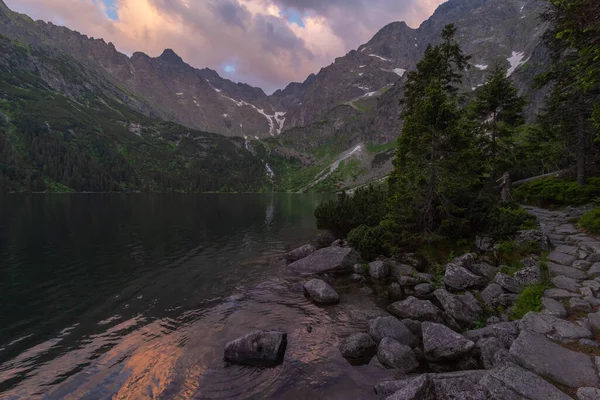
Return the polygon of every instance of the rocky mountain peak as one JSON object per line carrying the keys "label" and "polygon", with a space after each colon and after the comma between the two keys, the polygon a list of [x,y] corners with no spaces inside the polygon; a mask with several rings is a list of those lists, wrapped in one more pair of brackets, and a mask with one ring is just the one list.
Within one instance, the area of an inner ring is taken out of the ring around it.
{"label": "rocky mountain peak", "polygon": [[173,64],[185,64],[185,63],[182,58],[178,55],[171,49],[165,49],[161,55],[157,58],[162,61]]}

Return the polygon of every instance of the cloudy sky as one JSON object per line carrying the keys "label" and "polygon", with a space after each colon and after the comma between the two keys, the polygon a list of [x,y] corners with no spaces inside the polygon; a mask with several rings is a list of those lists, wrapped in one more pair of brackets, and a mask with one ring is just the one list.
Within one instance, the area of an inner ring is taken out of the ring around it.
{"label": "cloudy sky", "polygon": [[262,87],[267,93],[284,86],[291,81],[302,81],[310,74],[329,64],[335,59],[369,40],[381,27],[390,22],[404,20],[414,28],[432,14],[436,7],[446,0],[4,0],[11,9],[28,14],[31,18],[46,20],[113,43],[120,51],[130,54],[136,51],[142,51],[152,56],[159,56],[165,48],[171,48],[191,65],[201,68],[206,66],[216,70],[224,77]]}

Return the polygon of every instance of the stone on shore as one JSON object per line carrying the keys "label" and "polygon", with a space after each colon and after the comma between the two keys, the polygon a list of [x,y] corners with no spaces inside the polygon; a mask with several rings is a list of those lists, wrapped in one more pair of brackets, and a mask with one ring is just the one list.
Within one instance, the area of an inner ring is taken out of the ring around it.
{"label": "stone on shore", "polygon": [[487,391],[480,383],[481,379],[485,376],[486,372],[482,370],[466,370],[462,371],[432,374],[429,375],[434,385],[436,400],[488,400]]}
{"label": "stone on shore", "polygon": [[415,355],[411,348],[391,338],[387,337],[380,342],[377,353],[377,357],[380,363],[388,367],[396,369],[400,374],[406,374],[416,369],[419,365]]}
{"label": "stone on shore", "polygon": [[412,276],[418,273],[418,272],[413,266],[406,264],[400,264],[395,262],[391,263],[389,270],[390,268],[389,274],[393,277],[397,279],[398,279],[403,276]]}
{"label": "stone on shore", "polygon": [[378,383],[374,386],[374,390],[377,395],[382,397],[386,397],[391,395],[397,392],[408,385],[416,377],[407,377],[403,379],[382,381]]}
{"label": "stone on shore", "polygon": [[438,289],[434,291],[434,295],[446,312],[460,324],[464,326],[470,326],[482,315],[483,310],[479,303],[472,293],[467,292],[463,295],[455,295],[450,293],[444,289]]}
{"label": "stone on shore", "polygon": [[548,382],[537,375],[518,366],[512,364],[508,364],[489,372],[480,382],[487,390],[490,396],[489,398],[495,400],[573,400],[567,395]]}
{"label": "stone on shore", "polygon": [[408,384],[398,391],[384,400],[437,400],[433,383],[427,374],[425,374],[411,380]]}
{"label": "stone on shore", "polygon": [[304,289],[312,300],[317,304],[326,305],[337,304],[339,301],[339,295],[330,285],[323,281],[318,279],[314,279],[309,281],[304,284]]}
{"label": "stone on shore", "polygon": [[521,292],[523,289],[520,283],[514,278],[507,275],[503,273],[497,273],[494,278],[494,282],[499,285],[505,290],[511,293],[517,294]]}
{"label": "stone on shore", "polygon": [[372,357],[375,354],[377,345],[367,333],[355,333],[343,340],[339,349],[343,357],[350,359],[363,359]]}
{"label": "stone on shore", "polygon": [[381,342],[384,338],[391,338],[406,346],[415,347],[417,344],[417,339],[409,329],[400,321],[395,317],[389,316],[387,317],[378,317],[369,321],[368,326],[368,332],[375,342],[377,343]]}
{"label": "stone on shore", "polygon": [[402,319],[409,319],[421,321],[427,321],[442,322],[443,318],[441,310],[430,301],[426,300],[420,300],[412,296],[402,301],[396,302],[388,306],[387,310],[393,315]]}
{"label": "stone on shore", "polygon": [[429,322],[422,323],[422,329],[424,353],[427,360],[435,362],[439,361],[456,360],[468,354],[474,348],[475,344],[463,336],[453,331],[449,328],[441,324]]}
{"label": "stone on shore", "polygon": [[372,278],[377,279],[383,279],[387,278],[389,272],[388,267],[388,265],[383,261],[380,260],[372,262],[369,265],[369,274]]}
{"label": "stone on shore", "polygon": [[474,274],[464,267],[458,264],[451,263],[446,266],[445,274],[443,278],[445,285],[454,290],[463,290],[469,288],[481,286],[484,282],[483,278]]}
{"label": "stone on shore", "polygon": [[527,330],[528,331],[545,335],[551,339],[563,342],[574,341],[583,338],[592,338],[592,333],[589,329],[554,316],[542,313],[528,312],[519,323],[521,331]]}
{"label": "stone on shore", "polygon": [[308,256],[316,251],[316,248],[312,245],[308,244],[301,247],[295,249],[284,255],[284,257],[287,261],[292,262],[299,260]]}
{"label": "stone on shore", "polygon": [[351,272],[354,265],[359,262],[360,258],[359,254],[353,249],[346,247],[339,247],[331,246],[317,251],[304,258],[294,262],[288,265],[288,269],[301,275],[306,275],[319,274],[329,272]]}
{"label": "stone on shore", "polygon": [[432,284],[428,283],[422,283],[420,284],[419,284],[414,287],[416,297],[417,296],[422,297],[427,296],[433,292],[435,288]]}
{"label": "stone on shore", "polygon": [[477,342],[483,339],[491,338],[495,338],[499,340],[505,348],[509,348],[519,335],[519,330],[518,321],[512,322],[501,322],[479,329],[464,332],[463,336],[472,341]]}
{"label": "stone on shore", "polygon": [[277,330],[264,330],[262,331],[255,331],[226,344],[224,354],[224,359],[230,362],[243,365],[274,366],[281,363],[284,357],[287,344],[287,333]]}
{"label": "stone on shore", "polygon": [[571,388],[588,387],[599,387],[598,378],[594,365],[590,356],[582,353],[572,351],[552,342],[542,335],[524,330],[510,348],[510,355],[521,366],[534,372],[545,379]]}

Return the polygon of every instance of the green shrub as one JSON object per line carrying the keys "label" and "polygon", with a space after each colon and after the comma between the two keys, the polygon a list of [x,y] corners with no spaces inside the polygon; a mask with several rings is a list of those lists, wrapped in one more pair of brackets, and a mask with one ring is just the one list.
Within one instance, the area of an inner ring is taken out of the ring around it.
{"label": "green shrub", "polygon": [[536,229],[538,226],[536,218],[528,213],[522,208],[515,204],[507,204],[495,208],[490,213],[486,222],[488,227],[487,232],[492,239],[497,240],[503,240],[515,235],[519,230],[526,229]]}
{"label": "green shrub", "polygon": [[597,207],[583,215],[579,221],[579,225],[584,229],[590,233],[595,234],[600,234],[600,207]]}
{"label": "green shrub", "polygon": [[374,227],[370,227],[365,225],[362,225],[350,231],[348,238],[348,243],[355,249],[360,252],[362,258],[366,260],[372,260],[381,255],[385,256],[389,256],[391,252],[389,247],[390,237],[389,231],[384,226],[380,225]]}
{"label": "green shrub", "polygon": [[523,185],[515,189],[514,194],[515,199],[523,203],[547,207],[554,207],[570,205],[580,205],[592,202],[595,198],[600,197],[600,177],[593,177],[588,179],[587,185],[579,186],[575,180],[553,178],[537,180]]}
{"label": "green shrub", "polygon": [[353,196],[349,196],[344,192],[341,193],[337,200],[327,201],[322,203],[316,208],[315,213],[318,228],[328,230],[338,238],[346,237],[351,230],[362,225],[373,227],[379,224],[386,214],[386,190],[382,187],[369,186],[369,187],[358,189]]}
{"label": "green shrub", "polygon": [[531,311],[538,312],[542,311],[542,299],[544,291],[547,289],[547,285],[541,284],[543,285],[536,285],[525,288],[522,293],[518,295],[514,305],[511,317],[514,319],[521,319],[526,314]]}

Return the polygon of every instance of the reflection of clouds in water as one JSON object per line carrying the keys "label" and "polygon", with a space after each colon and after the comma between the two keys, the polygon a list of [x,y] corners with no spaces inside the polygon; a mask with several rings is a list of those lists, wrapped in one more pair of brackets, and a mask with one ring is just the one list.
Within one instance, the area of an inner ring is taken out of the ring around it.
{"label": "reflection of clouds in water", "polygon": [[268,204],[266,209],[265,224],[266,225],[268,229],[270,229],[274,219],[275,213],[274,199],[271,195],[269,199],[269,204]]}

